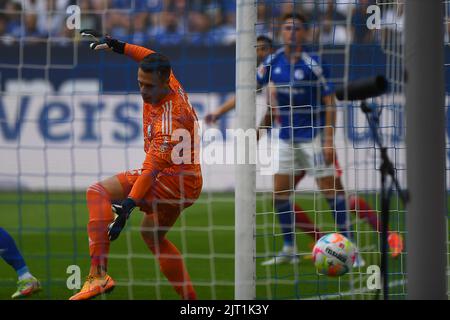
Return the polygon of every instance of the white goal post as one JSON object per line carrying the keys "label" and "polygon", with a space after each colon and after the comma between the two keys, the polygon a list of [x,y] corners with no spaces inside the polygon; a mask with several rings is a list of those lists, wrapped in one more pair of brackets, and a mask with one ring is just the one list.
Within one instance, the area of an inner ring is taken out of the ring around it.
{"label": "white goal post", "polygon": [[[249,163],[235,165],[236,182],[235,195],[235,299],[247,300],[256,298],[256,289],[255,285],[256,275],[255,254],[256,248],[255,241],[256,199],[256,165]],[[255,31],[256,17],[256,5],[254,0],[237,0],[236,31],[237,36],[236,49],[236,94],[237,128],[246,130],[255,128],[256,116],[256,43]],[[256,148],[251,148],[255,145],[251,141],[247,147],[238,145],[238,149],[245,150],[246,159],[252,159],[248,156],[252,152],[256,152]]]}

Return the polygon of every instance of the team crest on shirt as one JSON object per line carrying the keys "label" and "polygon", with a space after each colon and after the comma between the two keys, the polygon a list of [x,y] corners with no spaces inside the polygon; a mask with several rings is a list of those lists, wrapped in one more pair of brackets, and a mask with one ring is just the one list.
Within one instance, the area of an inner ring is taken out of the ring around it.
{"label": "team crest on shirt", "polygon": [[298,69],[297,70],[296,69],[294,73],[294,77],[296,80],[300,80],[304,79],[304,71],[302,69]]}
{"label": "team crest on shirt", "polygon": [[169,142],[169,138],[168,137],[164,137],[163,140],[162,144],[161,144],[159,149],[162,153],[166,152],[169,148],[170,146]]}

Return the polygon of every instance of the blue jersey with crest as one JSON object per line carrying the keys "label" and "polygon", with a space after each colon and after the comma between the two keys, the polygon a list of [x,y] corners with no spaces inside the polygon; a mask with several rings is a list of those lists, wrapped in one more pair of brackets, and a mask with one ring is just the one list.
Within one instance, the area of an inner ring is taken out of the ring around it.
{"label": "blue jersey with crest", "polygon": [[267,57],[258,68],[257,75],[257,80],[260,85],[265,85],[271,82],[275,85],[277,104],[274,110],[280,126],[280,138],[297,142],[310,142],[322,129],[325,124],[325,109],[322,103],[322,98],[333,93],[334,91],[333,85],[328,81],[329,71],[321,64],[318,56],[306,52],[302,52],[300,57],[295,64],[291,64],[288,60],[282,47],[275,53]]}

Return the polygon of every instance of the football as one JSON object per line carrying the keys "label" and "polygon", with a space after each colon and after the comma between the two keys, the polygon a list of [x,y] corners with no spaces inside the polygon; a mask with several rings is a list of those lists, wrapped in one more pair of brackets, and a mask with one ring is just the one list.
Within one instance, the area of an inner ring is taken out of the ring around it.
{"label": "football", "polygon": [[356,257],[356,249],[353,243],[344,236],[338,233],[331,233],[320,238],[314,246],[312,254],[314,264],[317,269],[318,273],[329,276],[336,277],[344,275],[351,270]]}

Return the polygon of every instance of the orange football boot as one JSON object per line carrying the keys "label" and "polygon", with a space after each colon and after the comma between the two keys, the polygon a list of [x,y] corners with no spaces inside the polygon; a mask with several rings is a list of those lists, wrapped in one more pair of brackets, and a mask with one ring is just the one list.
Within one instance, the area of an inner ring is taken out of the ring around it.
{"label": "orange football boot", "polygon": [[391,252],[391,256],[392,258],[396,258],[400,255],[403,250],[404,245],[402,236],[399,233],[395,232],[390,232],[388,238],[388,244]]}
{"label": "orange football boot", "polygon": [[86,280],[81,290],[76,294],[72,296],[69,300],[86,300],[91,299],[101,294],[110,292],[114,288],[115,284],[114,280],[108,275],[106,275],[103,277],[98,277],[89,275]]}

